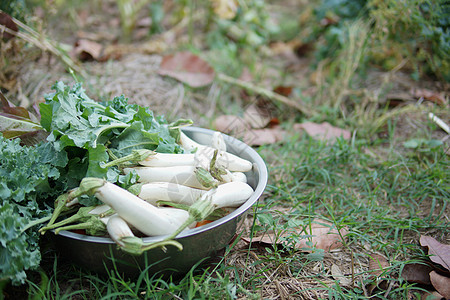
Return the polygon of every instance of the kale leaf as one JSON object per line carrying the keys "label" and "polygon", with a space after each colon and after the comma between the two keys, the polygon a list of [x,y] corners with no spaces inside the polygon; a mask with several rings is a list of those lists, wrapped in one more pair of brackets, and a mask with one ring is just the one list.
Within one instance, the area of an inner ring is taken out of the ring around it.
{"label": "kale leaf", "polygon": [[[128,99],[123,96],[116,97],[112,100],[103,103],[97,102],[87,96],[81,83],[76,83],[71,87],[61,82],[57,82],[53,87],[55,92],[46,96],[45,103],[40,103],[41,123],[42,127],[49,133],[47,140],[52,143],[58,151],[66,151],[70,157],[76,157],[85,166],[86,172],[83,176],[104,178],[115,183],[119,180],[119,172],[117,168],[103,168],[102,165],[110,160],[107,149],[116,157],[121,157],[129,154],[135,149],[146,149],[169,153],[178,153],[182,151],[180,147],[171,135],[167,121],[163,117],[156,118],[148,107],[142,107],[136,104],[129,104]],[[78,152],[78,156],[71,153],[74,149]],[[81,148],[85,152],[80,152]]]}
{"label": "kale leaf", "polygon": [[49,204],[55,196],[62,192],[65,186],[60,184],[58,189],[54,184],[60,177],[60,169],[66,166],[68,159],[65,153],[56,151],[50,143],[39,144],[35,147],[21,146],[19,139],[9,140],[0,135],[0,271],[0,280],[11,280],[13,284],[23,284],[26,277],[25,271],[39,266],[40,260],[40,253],[38,244],[39,236],[37,227],[27,228],[29,224],[39,219],[51,215],[51,210]]}

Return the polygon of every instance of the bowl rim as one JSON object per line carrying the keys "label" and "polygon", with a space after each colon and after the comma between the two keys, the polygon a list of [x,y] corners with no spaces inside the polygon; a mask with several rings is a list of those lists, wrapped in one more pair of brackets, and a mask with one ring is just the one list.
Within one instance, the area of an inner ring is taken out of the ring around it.
{"label": "bowl rim", "polygon": [[[235,149],[240,149],[241,152],[247,152],[252,157],[253,163],[253,168],[258,168],[258,180],[254,192],[247,201],[235,210],[221,218],[205,225],[184,231],[178,235],[175,239],[180,239],[199,234],[220,226],[226,223],[244,213],[253,206],[264,192],[268,181],[268,172],[266,164],[259,154],[251,147],[238,139],[226,134],[222,133],[225,141],[228,144],[233,144]],[[114,244],[115,242],[110,237],[101,237],[85,235],[65,230],[61,230],[58,235],[82,241],[109,244]],[[204,133],[211,135],[215,132],[214,130],[198,127],[191,126],[189,127],[182,128],[183,131]],[[143,237],[143,241],[147,243],[150,242],[162,241],[166,236]]]}

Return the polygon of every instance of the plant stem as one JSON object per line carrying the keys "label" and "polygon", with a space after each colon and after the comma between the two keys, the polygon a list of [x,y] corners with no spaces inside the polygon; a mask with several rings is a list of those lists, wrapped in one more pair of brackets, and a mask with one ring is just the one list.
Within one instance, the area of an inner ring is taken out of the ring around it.
{"label": "plant stem", "polygon": [[30,228],[34,226],[45,222],[51,219],[52,216],[51,215],[38,219],[34,220],[28,223],[21,231],[22,233],[29,229]]}
{"label": "plant stem", "polygon": [[144,160],[151,155],[157,154],[153,151],[145,149],[140,149],[142,150],[136,150],[134,151],[130,154],[114,160],[102,165],[103,168],[106,168],[122,164],[126,162],[132,161],[133,162],[140,161]]}
{"label": "plant stem", "polygon": [[224,74],[220,73],[218,75],[218,79],[224,82],[236,85],[252,92],[263,95],[270,99],[284,104],[294,108],[298,110],[307,116],[315,115],[315,111],[311,108],[306,106],[302,101],[298,99],[299,100],[294,101],[286,97],[267,89],[260,87],[248,82],[228,76]]}

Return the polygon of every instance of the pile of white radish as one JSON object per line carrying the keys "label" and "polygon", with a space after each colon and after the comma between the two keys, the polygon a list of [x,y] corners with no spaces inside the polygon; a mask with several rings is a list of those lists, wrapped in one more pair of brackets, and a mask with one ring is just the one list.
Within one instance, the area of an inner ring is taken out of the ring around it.
{"label": "pile of white radish", "polygon": [[[137,254],[152,248],[171,245],[182,249],[182,245],[173,239],[181,232],[196,226],[218,209],[229,209],[239,207],[255,192],[247,182],[245,172],[252,171],[252,163],[228,152],[222,134],[218,132],[213,134],[211,145],[200,145],[180,131],[180,143],[187,154],[169,154],[150,151],[146,154],[139,152],[138,166],[123,168],[123,173],[137,172],[139,183],[127,190],[101,178],[84,178],[78,188],[58,198],[56,202],[55,213],[47,226],[42,228],[41,232],[52,229],[57,233],[61,230],[86,229],[86,234],[108,233],[118,246],[128,253]],[[95,207],[84,207],[76,214],[55,224],[56,218],[66,207],[75,203],[77,198],[85,194],[93,195],[105,204]],[[146,245],[136,233],[147,236],[168,236],[162,241]],[[66,225],[74,222],[79,222],[74,225]],[[163,208],[160,204],[167,205]]]}

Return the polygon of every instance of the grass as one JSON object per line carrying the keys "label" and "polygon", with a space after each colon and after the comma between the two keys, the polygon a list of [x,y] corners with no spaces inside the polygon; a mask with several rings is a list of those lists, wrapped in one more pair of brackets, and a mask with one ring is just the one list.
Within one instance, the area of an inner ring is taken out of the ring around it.
{"label": "grass", "polygon": [[[372,296],[381,299],[395,299],[418,298],[422,287],[405,282],[400,275],[404,266],[426,256],[418,242],[420,235],[429,235],[447,244],[450,237],[449,217],[450,179],[449,157],[445,139],[435,124],[425,119],[423,110],[432,111],[439,115],[448,116],[445,108],[411,105],[393,109],[381,102],[382,98],[392,87],[399,65],[385,73],[381,85],[369,86],[367,54],[370,50],[366,39],[371,28],[368,23],[359,20],[347,23],[342,33],[343,44],[332,61],[322,61],[316,72],[316,93],[308,96],[308,104],[317,108],[318,113],[307,120],[318,122],[326,121],[344,128],[352,128],[354,134],[350,140],[337,139],[335,143],[325,143],[291,129],[293,123],[306,120],[305,116],[278,102],[274,115],[289,132],[282,142],[256,148],[267,164],[270,176],[266,191],[249,215],[241,237],[246,238],[271,231],[278,235],[278,242],[270,244],[250,243],[238,238],[211,267],[205,269],[195,265],[184,278],[164,278],[144,270],[137,279],[130,280],[111,269],[108,276],[101,276],[78,268],[60,259],[44,239],[42,245],[43,260],[40,270],[30,272],[26,287],[6,287],[5,294],[7,299],[181,299],[364,299]],[[289,82],[310,76],[310,71],[292,75],[279,66],[287,62],[271,60],[255,47],[233,42],[219,30],[212,29],[208,37],[198,34],[199,41],[213,40],[216,45],[209,45],[209,51],[201,51],[195,42],[196,35],[189,34],[189,45],[175,45],[201,52],[218,71],[237,78],[244,66],[248,66],[257,82],[264,86],[265,75],[275,70]],[[203,103],[214,95],[211,111],[198,113],[204,124],[211,124],[217,115],[225,113],[238,114],[247,103],[238,87],[216,82],[210,89],[194,90],[186,88],[183,100],[196,99]],[[328,252],[317,249],[302,251],[293,246],[303,235],[291,228],[309,228],[316,217],[328,221],[338,228],[347,228],[349,233],[343,240],[343,248]],[[369,261],[374,254],[380,254],[387,258],[389,265],[376,277],[369,269]],[[443,140],[443,146],[408,148],[402,144],[410,139]],[[337,266],[351,284],[344,285],[333,272],[333,266]],[[189,31],[198,29],[199,20],[190,20]],[[305,91],[311,83],[302,79],[301,92]],[[102,82],[107,76],[95,78],[89,82]],[[188,5],[189,1],[174,1],[181,5]],[[104,96],[101,89],[97,87],[98,96]],[[258,97],[252,94],[251,101]]]}
{"label": "grass", "polygon": [[[340,228],[346,226],[349,232],[342,250],[331,252],[315,251],[306,253],[290,247],[289,240],[300,237],[294,233],[283,243],[271,245],[247,244],[240,241],[226,252],[219,264],[206,270],[194,267],[182,280],[164,279],[145,271],[135,280],[125,279],[113,271],[105,278],[79,270],[75,267],[54,258],[55,253],[48,251],[44,256],[44,269],[29,281],[27,290],[32,299],[128,299],[132,298],[171,299],[250,299],[271,298],[284,293],[295,298],[363,299],[368,296],[367,288],[373,281],[368,270],[369,256],[376,252],[384,255],[391,264],[382,277],[389,282],[390,288],[387,299],[401,299],[420,289],[405,282],[398,276],[404,265],[413,259],[424,255],[418,245],[419,234],[431,235],[444,242],[449,238],[448,213],[449,185],[450,171],[448,167],[448,157],[439,149],[423,154],[408,150],[400,156],[393,151],[386,158],[365,150],[372,148],[357,140],[346,141],[339,138],[335,144],[328,144],[314,140],[305,135],[294,135],[283,143],[260,147],[258,151],[269,165],[270,178],[266,193],[248,219],[256,223],[252,228],[253,235],[269,230],[280,232],[299,224],[308,226],[312,219],[318,217],[330,221]],[[346,276],[355,282],[352,287],[343,287],[331,276],[330,269],[333,264],[338,265]],[[383,299],[386,295],[386,289],[380,289],[374,293]]]}

